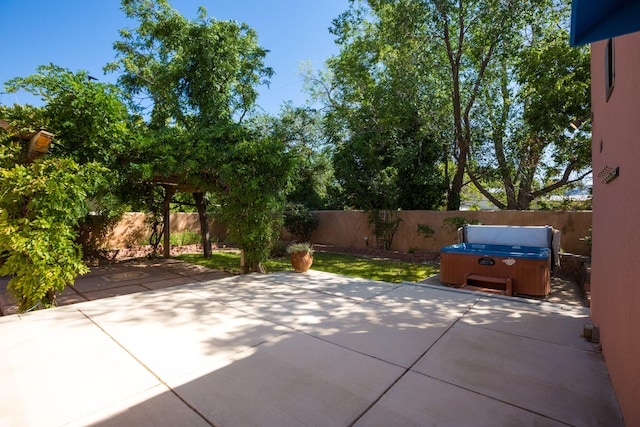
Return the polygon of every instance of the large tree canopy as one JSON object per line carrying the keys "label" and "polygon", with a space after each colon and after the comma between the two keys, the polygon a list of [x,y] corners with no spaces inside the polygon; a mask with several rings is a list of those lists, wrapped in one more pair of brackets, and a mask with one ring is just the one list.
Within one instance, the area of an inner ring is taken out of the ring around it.
{"label": "large tree canopy", "polygon": [[324,129],[323,114],[316,109],[308,107],[295,107],[289,102],[283,105],[277,117],[266,114],[252,116],[248,124],[253,129],[261,134],[270,135],[281,143],[285,144],[294,161],[291,190],[287,196],[287,201],[294,204],[301,204],[312,210],[332,208],[334,204],[330,194],[334,188],[333,171],[331,161],[331,147],[327,142],[328,138]]}
{"label": "large tree canopy", "polygon": [[[501,209],[528,209],[532,201],[571,183],[580,181],[590,173],[590,123],[586,120],[590,115],[590,64],[588,48],[571,48],[567,46],[568,35],[567,21],[569,14],[568,3],[552,2],[533,10],[510,55],[503,55],[494,63],[480,97],[475,117],[480,124],[473,139],[467,171],[474,184],[482,194]],[[573,121],[587,122],[580,129],[570,129],[569,124]]]}
{"label": "large tree canopy", "polygon": [[341,54],[329,60],[328,65],[332,81],[326,85],[325,98],[328,107],[327,128],[335,146],[334,161],[335,176],[342,189],[345,206],[368,209],[431,209],[440,205],[444,188],[442,173],[438,166],[441,157],[439,144],[429,124],[432,113],[424,101],[424,95],[434,88],[426,61],[416,57],[420,50],[420,42],[415,36],[421,22],[415,6],[409,2],[369,2],[369,8],[354,6],[334,21],[332,30],[341,46]]}
{"label": "large tree canopy", "polygon": [[315,80],[314,93],[324,99],[335,146],[335,173],[344,190],[344,195],[360,208],[369,204],[410,208],[438,207],[442,194],[442,173],[446,184],[446,207],[453,210],[460,208],[460,197],[467,175],[480,191],[500,208],[526,209],[534,199],[584,176],[589,159],[585,133],[571,134],[564,132],[572,119],[589,117],[589,99],[588,54],[582,49],[570,49],[567,44],[568,2],[552,0],[505,1],[443,0],[353,0],[350,9],[335,20],[332,28],[341,53],[327,62],[328,72]]}
{"label": "large tree canopy", "polygon": [[262,63],[267,52],[257,44],[257,34],[252,28],[234,21],[221,21],[208,17],[205,9],[200,7],[198,21],[189,21],[172,8],[166,0],[123,0],[123,10],[128,17],[139,22],[139,26],[132,30],[126,29],[120,30],[121,40],[113,44],[119,59],[106,68],[110,71],[120,71],[119,83],[131,96],[132,105],[140,109],[151,108],[151,126],[157,128],[173,124],[187,129],[206,127],[235,120],[240,121],[253,106],[257,97],[257,86],[267,82],[273,71]]}
{"label": "large tree canopy", "polygon": [[[273,71],[262,63],[267,52],[258,45],[256,32],[246,25],[231,21],[219,21],[208,17],[204,8],[200,8],[198,20],[190,21],[171,8],[166,0],[123,0],[123,12],[140,24],[134,30],[121,30],[121,40],[114,44],[119,60],[107,66],[107,70],[120,71],[119,84],[131,95],[130,102],[147,120],[147,129],[131,151],[131,168],[140,180],[175,182],[209,192],[234,215],[226,216],[231,233],[245,252],[247,263],[246,270],[258,270],[278,225],[290,174],[289,159],[285,144],[248,131],[242,123],[245,116],[255,105],[258,85],[266,83]],[[252,180],[263,184],[252,185],[241,180],[252,170],[263,175]],[[240,185],[247,190],[242,197],[236,197]],[[171,195],[167,186],[166,206]],[[206,199],[199,196],[196,201],[202,204]],[[261,191],[247,191],[258,186]],[[241,155],[239,146],[248,152]],[[259,165],[275,165],[271,167],[256,167]],[[204,208],[200,206],[202,222]]]}

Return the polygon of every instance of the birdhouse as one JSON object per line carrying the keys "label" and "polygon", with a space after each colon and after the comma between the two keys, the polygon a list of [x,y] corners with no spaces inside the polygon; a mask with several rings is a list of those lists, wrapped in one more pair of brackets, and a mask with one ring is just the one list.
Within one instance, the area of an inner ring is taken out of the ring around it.
{"label": "birdhouse", "polygon": [[27,161],[31,162],[47,153],[49,146],[55,135],[44,130],[40,130],[31,136],[29,140],[28,150],[27,155]]}

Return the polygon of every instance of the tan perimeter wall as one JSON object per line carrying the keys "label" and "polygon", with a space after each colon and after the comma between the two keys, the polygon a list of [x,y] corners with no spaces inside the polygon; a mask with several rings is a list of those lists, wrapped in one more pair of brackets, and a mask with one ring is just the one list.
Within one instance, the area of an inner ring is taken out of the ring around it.
{"label": "tan perimeter wall", "polygon": [[[148,244],[148,239],[151,232],[151,225],[146,223],[147,215],[143,213],[125,213],[122,219],[114,228],[111,233],[107,236],[105,246],[108,248],[121,248],[141,244]],[[179,233],[187,230],[200,234],[200,228],[199,219],[197,213],[175,213],[170,215],[170,233]],[[210,220],[209,229],[213,241],[226,239],[226,228],[222,225],[214,223]]]}
{"label": "tan perimeter wall", "polygon": [[[402,219],[393,238],[391,249],[404,252],[412,250],[439,251],[441,247],[457,243],[457,235],[455,230],[443,221],[448,217],[461,217],[470,220],[479,220],[486,225],[550,225],[562,231],[561,246],[565,252],[588,255],[589,251],[588,244],[580,239],[588,235],[591,224],[591,211],[400,211],[398,216]],[[374,243],[373,226],[369,224],[367,214],[361,211],[317,211],[319,226],[312,235],[311,239],[313,243],[353,248],[366,248],[368,240],[370,248]],[[417,234],[418,224],[425,224],[435,232],[431,238],[425,238]],[[294,237],[284,231],[283,239],[291,241]]]}
{"label": "tan perimeter wall", "polygon": [[[455,230],[444,222],[446,218],[459,217],[471,220],[479,220],[486,225],[550,225],[562,232],[561,245],[565,252],[583,255],[589,255],[589,248],[582,238],[588,235],[591,224],[591,211],[417,211],[400,211],[399,216],[402,220],[394,236],[391,249],[404,252],[412,250],[439,251],[441,247],[457,242]],[[349,248],[365,248],[374,246],[373,226],[369,224],[367,214],[362,211],[317,211],[319,226],[310,237],[313,243]],[[107,246],[111,248],[125,247],[146,242],[150,228],[145,223],[145,215],[140,213],[128,213],[109,236]],[[198,214],[194,213],[177,213],[171,215],[171,233],[178,233],[187,229],[199,234]],[[211,222],[210,233],[215,241],[223,241],[227,238],[224,225]],[[435,232],[431,238],[425,238],[417,234],[418,224],[425,224]],[[284,229],[281,234],[282,240],[296,240]]]}

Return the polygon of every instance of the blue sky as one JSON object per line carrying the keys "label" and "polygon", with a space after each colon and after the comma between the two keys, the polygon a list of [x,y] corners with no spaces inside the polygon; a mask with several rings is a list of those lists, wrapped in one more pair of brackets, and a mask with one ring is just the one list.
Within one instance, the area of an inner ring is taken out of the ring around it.
{"label": "blue sky", "polygon": [[[0,38],[2,45],[0,52],[0,92],[4,92],[4,82],[14,77],[32,75],[38,65],[53,63],[73,71],[86,70],[101,81],[115,83],[117,74],[103,74],[102,67],[115,58],[113,42],[119,39],[118,30],[122,28],[134,28],[136,23],[127,19],[120,9],[120,0],[0,0]],[[269,88],[263,87],[257,103],[267,112],[276,114],[283,102],[290,100],[300,106],[307,97],[302,90],[302,81],[297,74],[300,61],[310,61],[315,68],[322,67],[324,60],[339,51],[329,30],[332,20],[348,8],[349,0],[169,0],[172,6],[187,18],[194,18],[200,5],[204,6],[210,15],[220,20],[231,19],[246,23],[257,31],[260,45],[270,51],[265,61],[275,72]],[[0,103],[6,105],[36,103],[27,93],[0,94]]]}

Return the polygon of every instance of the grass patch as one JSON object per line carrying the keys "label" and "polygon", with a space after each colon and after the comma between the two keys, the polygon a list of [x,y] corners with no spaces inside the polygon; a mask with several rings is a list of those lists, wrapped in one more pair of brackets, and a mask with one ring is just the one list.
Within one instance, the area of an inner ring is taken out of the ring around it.
{"label": "grass patch", "polygon": [[[182,232],[170,234],[170,245],[177,246],[184,246],[196,244],[200,244],[202,240],[200,234],[189,230],[187,230]],[[150,245],[150,233],[137,240],[137,244],[142,245]],[[212,235],[212,241],[215,241],[215,237]]]}
{"label": "grass patch", "polygon": [[183,246],[195,244],[201,244],[201,234],[187,230],[179,233],[174,233],[170,234],[170,245]]}
{"label": "grass patch", "polygon": [[183,261],[204,266],[213,269],[235,273],[240,273],[240,254],[236,252],[216,252],[214,251],[211,257],[206,260],[202,254],[182,254],[175,257],[176,258]]}
{"label": "grass patch", "polygon": [[[335,253],[315,252],[312,268],[314,270],[367,279],[396,283],[404,281],[411,282],[417,282],[438,273],[438,268],[430,265],[393,261],[379,260]],[[190,254],[180,255],[175,258],[188,262],[205,266],[213,269],[239,273],[240,257],[239,253],[229,252],[214,252],[211,258],[205,259],[201,254]],[[266,262],[264,266],[268,272],[286,271],[292,269],[288,258],[275,258]]]}

